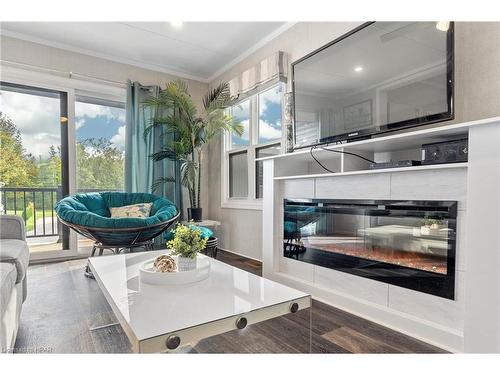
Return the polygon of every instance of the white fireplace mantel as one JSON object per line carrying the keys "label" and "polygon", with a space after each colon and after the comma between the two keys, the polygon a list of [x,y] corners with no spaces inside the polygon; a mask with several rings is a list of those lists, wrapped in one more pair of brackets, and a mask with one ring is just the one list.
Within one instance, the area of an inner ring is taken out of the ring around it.
{"label": "white fireplace mantel", "polygon": [[[368,170],[368,162],[342,154],[320,149],[315,150],[315,156],[337,173],[326,173],[313,160],[308,149],[261,159],[264,172],[263,201],[263,276],[302,290],[327,303],[454,352],[500,352],[500,213],[500,117],[480,120],[389,135],[384,137],[326,147],[327,149],[355,152],[377,161],[420,157],[420,145],[463,136],[469,139],[468,162],[452,164],[376,170]],[[357,199],[450,199],[459,201],[457,240],[456,300],[453,301],[289,259],[282,256],[282,223],[284,198],[316,198]]]}

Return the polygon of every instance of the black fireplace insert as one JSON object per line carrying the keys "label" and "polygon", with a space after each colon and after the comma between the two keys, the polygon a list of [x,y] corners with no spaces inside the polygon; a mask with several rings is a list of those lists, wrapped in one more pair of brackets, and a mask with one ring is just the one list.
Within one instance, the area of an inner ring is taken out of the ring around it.
{"label": "black fireplace insert", "polygon": [[457,201],[353,200],[308,199],[284,199],[284,256],[290,258],[324,267],[454,300]]}

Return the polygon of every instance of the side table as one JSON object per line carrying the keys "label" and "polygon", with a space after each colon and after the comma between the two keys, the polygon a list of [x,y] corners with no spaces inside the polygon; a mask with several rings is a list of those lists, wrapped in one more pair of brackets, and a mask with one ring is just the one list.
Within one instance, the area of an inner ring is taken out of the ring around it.
{"label": "side table", "polygon": [[[204,253],[216,259],[218,247],[218,238],[212,235],[208,240],[207,244],[204,250]],[[205,219],[199,222],[193,222],[194,225],[202,227],[207,227],[212,229],[212,227],[214,231],[222,224],[218,221]],[[187,221],[183,221],[181,224],[186,225],[191,223]]]}

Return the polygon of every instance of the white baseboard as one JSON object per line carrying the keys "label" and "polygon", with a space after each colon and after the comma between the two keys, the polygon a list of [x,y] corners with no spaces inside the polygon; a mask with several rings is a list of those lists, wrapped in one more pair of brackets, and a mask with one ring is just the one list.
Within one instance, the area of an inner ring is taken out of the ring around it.
{"label": "white baseboard", "polygon": [[249,256],[245,254],[240,253],[223,248],[219,246],[217,248],[226,252],[227,252],[243,257],[254,260],[258,262],[262,263],[262,260],[260,259],[254,258]]}

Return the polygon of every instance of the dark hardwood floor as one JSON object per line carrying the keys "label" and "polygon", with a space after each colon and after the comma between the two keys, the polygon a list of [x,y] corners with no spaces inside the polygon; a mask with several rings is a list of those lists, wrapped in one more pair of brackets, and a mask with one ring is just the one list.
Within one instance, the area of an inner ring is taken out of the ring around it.
{"label": "dark hardwood floor", "polygon": [[[95,281],[84,277],[83,270],[86,260],[78,260],[30,266],[28,273],[28,297],[23,307],[16,347],[19,352],[90,353],[127,353],[131,351],[127,337],[119,325],[114,325],[94,330],[90,328],[115,323],[116,319]],[[238,330],[206,339],[182,350],[183,352],[200,353],[308,353],[310,349],[314,353],[443,353],[443,350],[317,301],[313,301],[312,310],[303,311],[250,326],[243,330]],[[217,259],[256,274],[261,274],[261,263],[256,261],[223,251],[219,251]]]}
{"label": "dark hardwood floor", "polygon": [[262,263],[258,261],[238,255],[236,254],[221,250],[218,250],[217,255],[217,260],[221,261],[249,272],[257,275],[262,276]]}

